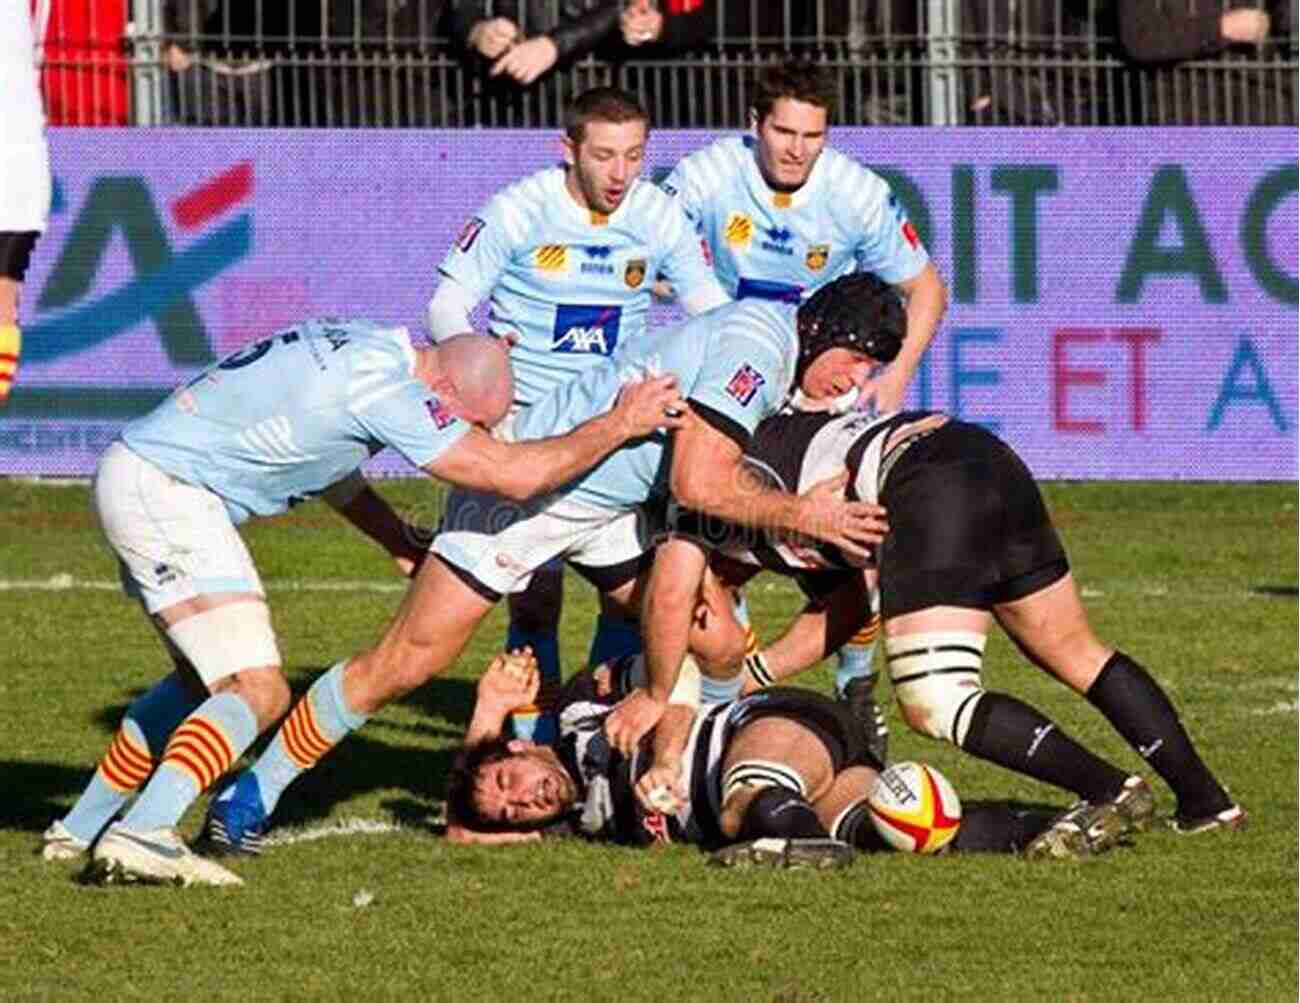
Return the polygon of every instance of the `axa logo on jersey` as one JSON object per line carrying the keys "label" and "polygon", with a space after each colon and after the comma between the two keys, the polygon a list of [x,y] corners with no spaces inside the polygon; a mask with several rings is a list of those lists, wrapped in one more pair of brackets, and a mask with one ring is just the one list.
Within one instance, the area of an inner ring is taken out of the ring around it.
{"label": "axa logo on jersey", "polygon": [[608,356],[612,354],[617,345],[620,330],[622,308],[618,306],[590,305],[561,305],[557,307],[553,331],[552,350],[556,352]]}

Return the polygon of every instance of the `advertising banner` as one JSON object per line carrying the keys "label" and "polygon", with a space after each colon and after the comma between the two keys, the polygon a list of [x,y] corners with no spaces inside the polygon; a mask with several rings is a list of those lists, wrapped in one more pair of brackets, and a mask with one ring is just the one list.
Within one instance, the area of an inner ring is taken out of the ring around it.
{"label": "advertising banner", "polygon": [[[982,423],[1012,443],[1041,478],[1295,480],[1297,461],[1297,146],[1292,130],[1202,129],[950,130],[841,128],[832,132],[833,146],[860,159],[888,179],[950,286],[952,304],[908,401]],[[0,413],[0,475],[84,476],[124,422],[152,407],[175,386],[241,344],[311,315],[361,316],[408,326],[420,338],[439,263],[467,220],[499,188],[560,158],[559,138],[553,131],[54,130],[49,138],[56,185],[50,227],[37,246],[23,295],[24,355],[11,401]],[[717,138],[709,132],[653,133],[645,174],[660,179],[681,156]],[[401,459],[380,456],[375,473],[406,474]],[[657,322],[677,320],[673,308],[659,308]]]}

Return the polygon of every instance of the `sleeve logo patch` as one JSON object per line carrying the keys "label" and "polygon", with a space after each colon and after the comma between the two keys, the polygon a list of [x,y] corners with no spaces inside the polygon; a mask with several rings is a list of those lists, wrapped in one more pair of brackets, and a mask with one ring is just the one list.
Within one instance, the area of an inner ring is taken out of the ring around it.
{"label": "sleeve logo patch", "polygon": [[478,217],[472,217],[465,225],[456,240],[456,246],[463,253],[469,252],[479,235],[486,225],[485,221]]}
{"label": "sleeve logo patch", "polygon": [[726,386],[726,392],[742,406],[748,406],[760,388],[764,385],[766,381],[762,374],[746,363],[741,365],[732,376]]}
{"label": "sleeve logo patch", "polygon": [[431,419],[438,430],[444,430],[457,420],[455,415],[436,397],[431,397],[425,400],[425,405]]}

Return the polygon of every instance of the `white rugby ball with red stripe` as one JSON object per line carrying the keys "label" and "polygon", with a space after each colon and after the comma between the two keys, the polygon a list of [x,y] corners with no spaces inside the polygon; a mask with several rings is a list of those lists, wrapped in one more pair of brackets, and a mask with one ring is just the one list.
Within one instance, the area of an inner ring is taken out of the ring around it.
{"label": "white rugby ball with red stripe", "polygon": [[880,773],[868,796],[868,805],[875,828],[889,845],[903,852],[932,854],[946,846],[957,834],[962,814],[961,803],[952,785],[937,769],[924,763],[905,761],[893,764]]}

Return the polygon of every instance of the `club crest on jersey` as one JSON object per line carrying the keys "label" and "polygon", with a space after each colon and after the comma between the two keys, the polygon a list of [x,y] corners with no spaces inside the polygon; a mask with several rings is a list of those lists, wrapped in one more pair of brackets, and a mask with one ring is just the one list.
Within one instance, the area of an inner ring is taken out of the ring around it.
{"label": "club crest on jersey", "polygon": [[646,259],[638,258],[628,260],[625,268],[624,279],[627,286],[634,289],[640,287],[646,277],[647,263]]}
{"label": "club crest on jersey", "polygon": [[539,271],[552,274],[562,273],[566,270],[568,262],[568,246],[560,244],[551,244],[538,247],[533,254],[534,267]]}
{"label": "club crest on jersey", "polygon": [[829,256],[831,246],[827,244],[811,245],[807,251],[805,261],[807,267],[814,272],[822,270],[826,266]]}
{"label": "club crest on jersey", "polygon": [[608,356],[612,354],[617,345],[621,321],[621,307],[594,305],[561,305],[557,307],[553,335],[552,348],[554,352]]}
{"label": "club crest on jersey", "polygon": [[465,225],[456,240],[456,246],[463,253],[469,252],[480,233],[486,225],[485,221],[478,217],[472,217]]}
{"label": "club crest on jersey", "polygon": [[438,430],[444,430],[456,420],[456,416],[436,397],[430,397],[424,402],[431,419]]}
{"label": "club crest on jersey", "polygon": [[733,247],[742,248],[748,248],[754,236],[754,224],[751,218],[743,213],[737,212],[731,212],[727,218],[723,233],[725,241]]}
{"label": "club crest on jersey", "polygon": [[762,374],[746,363],[741,365],[732,376],[726,386],[726,392],[742,406],[748,406],[760,388],[764,385],[766,381]]}

